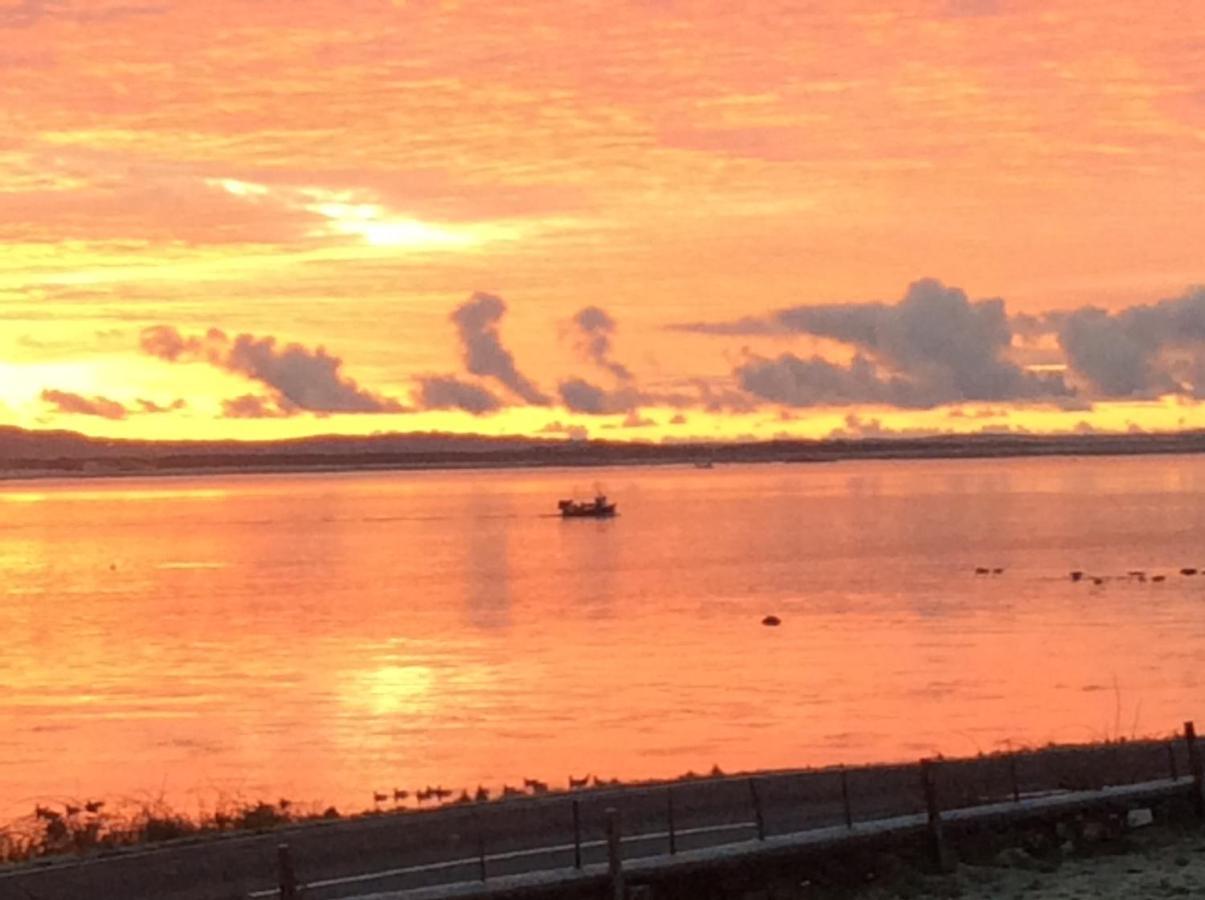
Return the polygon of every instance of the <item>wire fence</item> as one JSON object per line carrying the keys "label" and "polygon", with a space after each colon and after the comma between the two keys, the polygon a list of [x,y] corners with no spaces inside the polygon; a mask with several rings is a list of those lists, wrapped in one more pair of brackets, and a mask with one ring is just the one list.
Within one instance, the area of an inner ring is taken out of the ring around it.
{"label": "wire fence", "polygon": [[887,765],[760,774],[572,793],[467,806],[414,818],[396,852],[397,866],[299,881],[299,873],[346,870],[347,860],[328,859],[323,848],[281,847],[277,861],[278,885],[248,894],[251,900],[330,900],[385,890],[406,890],[560,870],[585,871],[725,846],[836,828],[852,829],[871,823],[915,817],[927,819],[938,842],[941,812],[1121,786],[1175,781],[1194,774],[1200,798],[1200,766],[1192,724],[1187,722],[1184,734],[1168,741],[1121,741],[1102,745],[1058,747],[964,759],[923,760],[921,765]]}

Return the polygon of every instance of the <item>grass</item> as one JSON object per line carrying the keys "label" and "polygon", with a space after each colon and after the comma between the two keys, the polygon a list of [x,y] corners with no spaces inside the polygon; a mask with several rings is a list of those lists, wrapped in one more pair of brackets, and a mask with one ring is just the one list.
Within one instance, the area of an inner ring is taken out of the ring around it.
{"label": "grass", "polygon": [[92,801],[85,803],[68,802],[45,806],[37,805],[32,812],[0,828],[0,863],[14,863],[67,854],[88,855],[130,846],[158,843],[191,837],[246,830],[259,831],[316,819],[341,818],[334,806],[321,811],[300,809],[286,799],[274,804],[263,801],[222,805],[216,810],[193,817],[178,812],[162,801],[138,803],[111,809],[105,804]]}

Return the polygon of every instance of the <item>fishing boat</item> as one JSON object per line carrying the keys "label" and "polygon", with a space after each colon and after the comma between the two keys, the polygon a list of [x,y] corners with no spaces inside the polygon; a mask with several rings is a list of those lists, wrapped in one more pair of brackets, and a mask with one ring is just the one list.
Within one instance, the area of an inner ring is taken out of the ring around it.
{"label": "fishing boat", "polygon": [[607,518],[615,515],[617,504],[613,502],[608,502],[605,496],[600,493],[591,501],[580,501],[572,499],[558,501],[558,508],[563,518],[587,517],[594,518]]}

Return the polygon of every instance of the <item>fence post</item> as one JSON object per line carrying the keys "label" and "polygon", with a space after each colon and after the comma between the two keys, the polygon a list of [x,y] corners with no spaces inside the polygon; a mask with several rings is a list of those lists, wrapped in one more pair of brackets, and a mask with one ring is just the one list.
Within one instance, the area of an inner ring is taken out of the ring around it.
{"label": "fence post", "polygon": [[1167,751],[1169,763],[1170,776],[1172,780],[1178,779],[1178,766],[1173,742],[1167,742]]}
{"label": "fence post", "polygon": [[574,842],[574,867],[580,870],[582,867],[582,841],[581,820],[580,803],[577,799],[573,799],[572,803]]}
{"label": "fence post", "polygon": [[852,809],[848,781],[848,772],[843,766],[840,771],[841,791],[845,821],[847,828],[852,829],[853,825]]}
{"label": "fence post", "polygon": [[940,809],[934,772],[935,766],[933,760],[923,758],[920,762],[920,772],[928,822],[928,833],[931,853],[934,861],[940,871],[948,871],[950,867],[950,856],[945,842],[940,813]]}
{"label": "fence post", "polygon": [[748,782],[756,823],[758,839],[764,841],[766,837],[765,823],[762,805],[755,779],[750,777]]}
{"label": "fence post", "polygon": [[1019,803],[1020,799],[1019,782],[1017,770],[1016,753],[1010,753],[1008,758],[1011,784],[1014,802]]}
{"label": "fence post", "polygon": [[476,832],[479,869],[479,877],[484,883],[487,879],[486,843],[482,818],[480,811],[474,810],[473,817]]}
{"label": "fence post", "polygon": [[290,850],[287,843],[280,843],[277,848],[278,864],[278,879],[279,891],[281,900],[297,900],[298,896],[297,884]]}
{"label": "fence post", "polygon": [[676,839],[675,814],[673,794],[672,786],[667,788],[666,794],[667,808],[667,823],[669,846],[669,852],[672,856],[676,854]]}
{"label": "fence post", "polygon": [[608,855],[608,865],[612,900],[625,900],[625,892],[620,833],[620,828],[617,809],[608,807],[605,811]]}
{"label": "fence post", "polygon": [[1193,801],[1194,809],[1198,817],[1205,816],[1205,778],[1203,778],[1202,762],[1196,740],[1195,727],[1193,721],[1187,721],[1184,725],[1185,738],[1187,745],[1190,771],[1193,779]]}

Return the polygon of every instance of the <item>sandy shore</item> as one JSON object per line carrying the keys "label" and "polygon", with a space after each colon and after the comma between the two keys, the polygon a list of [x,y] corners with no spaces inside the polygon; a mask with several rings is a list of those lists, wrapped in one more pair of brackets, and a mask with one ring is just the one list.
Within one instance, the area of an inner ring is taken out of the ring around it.
{"label": "sandy shore", "polygon": [[1125,840],[1107,845],[1094,855],[1069,857],[1058,862],[1040,861],[1017,850],[1003,851],[991,865],[961,865],[953,875],[904,878],[882,888],[871,887],[855,895],[860,900],[919,900],[923,898],[960,898],[966,900],[1134,900],[1171,897],[1205,897],[1205,830],[1181,831],[1153,828],[1130,833]]}

